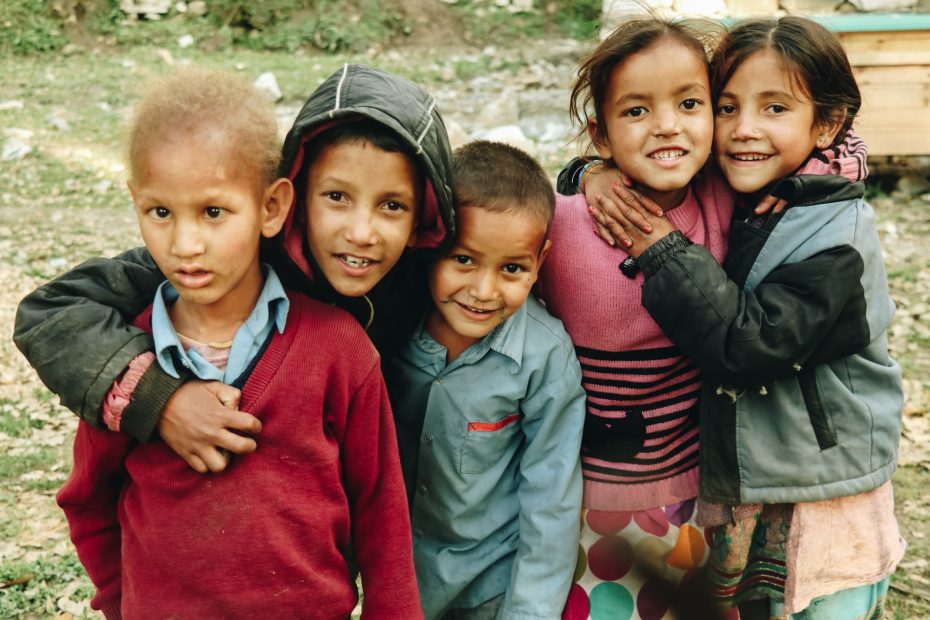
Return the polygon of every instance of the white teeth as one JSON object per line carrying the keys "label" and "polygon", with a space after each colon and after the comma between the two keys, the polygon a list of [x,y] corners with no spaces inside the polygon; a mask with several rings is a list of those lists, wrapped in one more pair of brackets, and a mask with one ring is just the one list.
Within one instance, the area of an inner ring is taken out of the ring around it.
{"label": "white teeth", "polygon": [[682,150],[664,150],[650,155],[650,157],[658,159],[673,159],[679,157],[684,156],[685,152]]}
{"label": "white teeth", "polygon": [[355,267],[363,267],[368,265],[370,261],[369,260],[347,255],[343,255],[342,258],[344,262],[350,266]]}
{"label": "white teeth", "polygon": [[731,156],[736,160],[743,161],[758,161],[766,159],[770,156],[767,155],[759,154],[735,154]]}

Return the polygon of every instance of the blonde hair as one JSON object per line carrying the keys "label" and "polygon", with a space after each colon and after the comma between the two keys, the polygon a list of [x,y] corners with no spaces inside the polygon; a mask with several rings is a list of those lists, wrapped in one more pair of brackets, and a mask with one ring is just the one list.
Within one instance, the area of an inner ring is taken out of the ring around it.
{"label": "blonde hair", "polygon": [[228,140],[242,164],[257,173],[266,185],[278,177],[278,167],[281,155],[274,104],[250,83],[229,72],[204,67],[190,66],[150,80],[143,87],[141,98],[135,107],[128,129],[127,156],[131,176],[136,177],[153,142],[168,135],[197,133],[210,130],[219,132]]}

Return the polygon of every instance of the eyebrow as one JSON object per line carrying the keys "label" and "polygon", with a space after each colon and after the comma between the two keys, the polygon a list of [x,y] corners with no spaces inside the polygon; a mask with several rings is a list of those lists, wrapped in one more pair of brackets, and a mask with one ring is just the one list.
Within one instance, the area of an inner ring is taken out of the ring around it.
{"label": "eyebrow", "polygon": [[[789,98],[797,102],[802,101],[794,95],[788,92],[781,90],[771,90],[763,91],[754,95],[758,98],[766,99],[775,98]],[[738,96],[731,92],[727,91],[722,91],[718,97],[719,98],[727,97],[733,99],[738,99]]]}
{"label": "eyebrow", "polygon": [[[683,85],[675,90],[672,94],[674,96],[680,95],[695,90],[707,90],[707,88],[699,82],[692,82]],[[647,100],[651,98],[651,95],[639,93],[627,93],[617,99],[615,103],[620,104],[629,101],[636,101]]]}

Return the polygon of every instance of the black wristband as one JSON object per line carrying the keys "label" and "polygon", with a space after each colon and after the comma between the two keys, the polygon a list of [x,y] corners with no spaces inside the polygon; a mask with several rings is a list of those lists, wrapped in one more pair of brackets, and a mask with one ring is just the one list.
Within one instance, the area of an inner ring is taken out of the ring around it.
{"label": "black wristband", "polygon": [[692,244],[681,232],[676,230],[662,238],[641,253],[637,259],[639,265],[647,279],[659,271],[669,258],[675,253],[688,247]]}

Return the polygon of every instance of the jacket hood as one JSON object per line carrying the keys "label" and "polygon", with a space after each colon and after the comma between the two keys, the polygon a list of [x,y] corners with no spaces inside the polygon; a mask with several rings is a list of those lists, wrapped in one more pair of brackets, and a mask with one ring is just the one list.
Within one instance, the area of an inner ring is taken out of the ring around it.
{"label": "jacket hood", "polygon": [[[321,132],[337,124],[360,118],[368,118],[383,124],[393,130],[414,152],[425,175],[424,198],[419,213],[416,245],[412,251],[440,253],[451,242],[454,232],[452,197],[452,154],[445,125],[432,96],[420,87],[400,76],[362,65],[346,64],[323,82],[310,96],[299,113],[284,142],[280,174],[289,178],[299,187],[298,176],[306,174],[304,163],[305,145]],[[304,230],[295,221],[297,210],[303,207],[306,189],[301,195],[297,195],[282,232],[286,255],[304,275],[314,280],[313,271],[304,248]]]}

